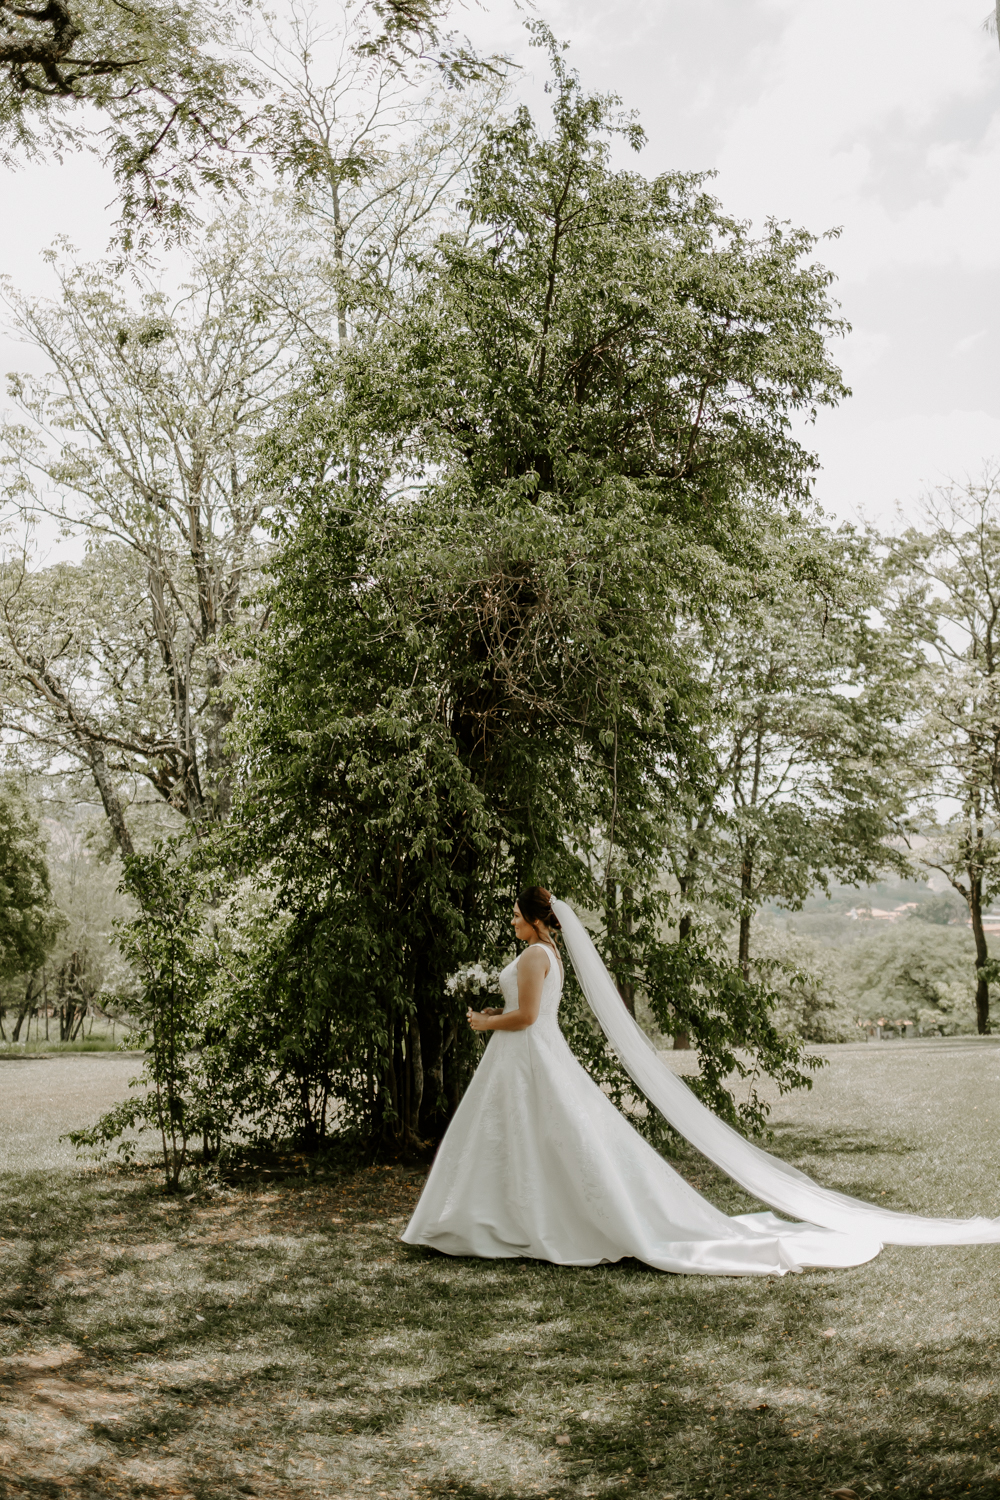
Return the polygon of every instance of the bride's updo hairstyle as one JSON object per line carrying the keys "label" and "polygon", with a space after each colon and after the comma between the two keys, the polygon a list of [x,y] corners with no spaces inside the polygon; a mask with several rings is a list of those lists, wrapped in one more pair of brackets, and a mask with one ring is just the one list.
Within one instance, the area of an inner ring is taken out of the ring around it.
{"label": "bride's updo hairstyle", "polygon": [[549,891],[539,886],[533,886],[522,891],[517,898],[517,904],[524,919],[537,928],[537,923],[542,923],[552,932],[559,930],[561,925],[558,918],[552,908],[552,897]]}

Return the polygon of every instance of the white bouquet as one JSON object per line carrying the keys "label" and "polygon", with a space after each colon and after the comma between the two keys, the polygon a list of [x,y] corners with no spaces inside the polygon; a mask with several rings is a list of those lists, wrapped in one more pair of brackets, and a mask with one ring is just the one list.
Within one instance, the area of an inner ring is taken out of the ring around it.
{"label": "white bouquet", "polygon": [[445,988],[449,995],[466,1000],[467,1004],[478,1009],[484,997],[499,995],[499,978],[500,970],[497,966],[476,962],[463,965],[445,980]]}

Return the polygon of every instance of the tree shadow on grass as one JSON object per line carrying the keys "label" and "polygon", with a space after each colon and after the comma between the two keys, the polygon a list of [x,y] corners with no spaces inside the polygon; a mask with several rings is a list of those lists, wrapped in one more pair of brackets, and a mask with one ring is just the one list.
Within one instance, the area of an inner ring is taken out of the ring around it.
{"label": "tree shadow on grass", "polygon": [[891,1152],[892,1157],[918,1153],[925,1149],[923,1143],[901,1135],[891,1138],[882,1135],[875,1137],[861,1135],[855,1130],[825,1127],[821,1134],[810,1133],[794,1126],[780,1126],[775,1128],[774,1139],[769,1148],[775,1155],[790,1161],[800,1157],[837,1159],[845,1157],[879,1157]]}

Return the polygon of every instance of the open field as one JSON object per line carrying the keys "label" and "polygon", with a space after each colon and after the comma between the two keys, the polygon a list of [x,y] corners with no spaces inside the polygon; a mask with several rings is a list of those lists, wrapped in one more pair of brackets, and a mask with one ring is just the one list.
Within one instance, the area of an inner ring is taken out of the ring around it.
{"label": "open field", "polygon": [[[24,1156],[2,1181],[0,1314],[0,1497],[190,1496],[202,1500],[256,1496],[462,1497],[466,1500],[573,1500],[577,1497],[791,1500],[849,1487],[860,1497],[1000,1497],[1000,1248],[889,1248],[869,1267],[760,1281],[669,1277],[630,1263],[581,1271],[521,1262],[454,1261],[401,1246],[397,1237],[419,1188],[419,1171],[383,1166],[352,1175],[254,1172],[197,1191],[190,1201],[163,1199],[150,1172],[120,1178],[63,1166],[35,1173]],[[999,1214],[1000,1046],[974,1039],[834,1048],[812,1095],[783,1100],[776,1110],[776,1149],[832,1184],[906,1210]],[[54,1129],[53,1068],[98,1069],[112,1060],[90,1058],[0,1064],[0,1129],[30,1127],[32,1073]],[[749,1206],[745,1196],[691,1157],[683,1170],[731,1212]],[[46,1161],[42,1120],[33,1135]]]}
{"label": "open field", "polygon": [[102,1113],[127,1094],[129,1081],[142,1070],[142,1054],[114,1052],[84,1053],[52,1053],[40,1059],[0,1051],[0,1173],[74,1166],[77,1159],[74,1147],[58,1139],[65,1132],[95,1123]]}

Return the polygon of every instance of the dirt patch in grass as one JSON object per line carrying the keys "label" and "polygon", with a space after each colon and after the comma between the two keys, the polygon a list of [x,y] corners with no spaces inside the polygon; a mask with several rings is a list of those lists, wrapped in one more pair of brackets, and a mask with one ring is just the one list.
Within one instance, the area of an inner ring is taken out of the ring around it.
{"label": "dirt patch in grass", "polygon": [[[423,1174],[400,1166],[318,1177],[301,1169],[224,1182],[187,1200],[163,1198],[152,1171],[119,1178],[78,1170],[7,1177],[0,1200],[0,1497],[189,1496],[199,1500],[260,1496],[460,1497],[464,1500],[637,1500],[795,1500],[849,1488],[859,1497],[1000,1497],[1000,1413],[995,1365],[1000,1351],[1000,1251],[996,1247],[888,1248],[876,1263],[848,1272],[811,1272],[777,1281],[670,1277],[631,1263],[580,1270],[527,1262],[456,1261],[399,1244]],[[994,1144],[1000,1124],[1000,1053],[989,1046],[837,1051],[813,1094],[781,1103],[779,1150],[835,1184],[899,1207],[960,1214],[1000,1211]],[[747,1197],[693,1157],[682,1169],[729,1212],[748,1207]]]}

